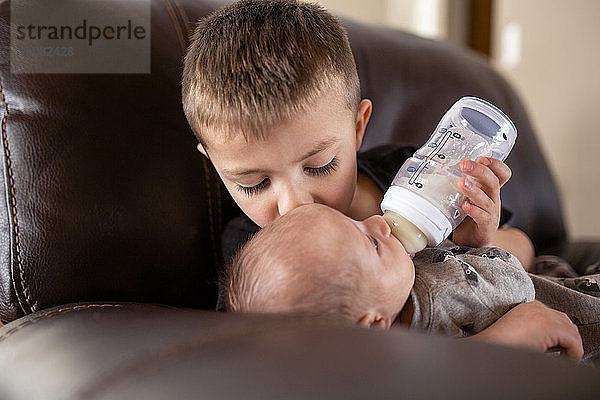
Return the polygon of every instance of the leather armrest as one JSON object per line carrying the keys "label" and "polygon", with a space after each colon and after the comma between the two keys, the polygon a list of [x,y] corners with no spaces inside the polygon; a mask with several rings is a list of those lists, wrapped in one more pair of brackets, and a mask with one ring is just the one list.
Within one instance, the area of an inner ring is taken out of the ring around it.
{"label": "leather armrest", "polygon": [[384,331],[337,324],[325,321],[287,317],[231,314],[138,304],[97,303],[67,305],[31,314],[0,328],[0,391],[3,399],[159,399],[234,398],[255,399],[275,398],[298,399],[315,398],[338,399],[423,398],[468,399],[485,397],[491,399],[532,399],[598,398],[600,382],[594,369],[579,367],[556,357],[481,343],[427,335],[403,329]]}

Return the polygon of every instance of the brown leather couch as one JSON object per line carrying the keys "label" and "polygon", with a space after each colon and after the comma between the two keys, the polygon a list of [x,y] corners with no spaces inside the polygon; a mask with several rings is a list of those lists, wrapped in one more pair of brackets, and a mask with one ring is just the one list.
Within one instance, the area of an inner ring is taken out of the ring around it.
{"label": "brown leather couch", "polygon": [[[151,0],[151,74],[21,74],[9,69],[10,0],[0,0],[0,73],[4,206],[0,210],[0,320],[6,325],[0,329],[0,398],[19,399],[244,397],[249,398],[382,398],[409,394],[416,398],[446,397],[541,398],[591,397],[600,390],[597,374],[542,355],[481,344],[465,343],[403,331],[381,332],[288,318],[230,315],[213,312],[215,304],[220,235],[226,222],[239,212],[206,159],[195,149],[195,139],[183,115],[180,97],[182,60],[194,22],[219,6],[218,2],[194,0]],[[514,212],[513,224],[530,234],[538,253],[550,252],[563,255],[577,267],[600,257],[600,244],[568,242],[557,190],[524,108],[512,89],[481,57],[449,45],[389,29],[346,22],[358,66],[363,95],[373,100],[374,111],[362,149],[390,142],[418,145],[428,137],[442,114],[458,98],[467,94],[484,98],[503,109],[515,123],[520,135],[508,161],[514,176],[503,190],[503,203]],[[87,2],[92,11],[102,3]]]}

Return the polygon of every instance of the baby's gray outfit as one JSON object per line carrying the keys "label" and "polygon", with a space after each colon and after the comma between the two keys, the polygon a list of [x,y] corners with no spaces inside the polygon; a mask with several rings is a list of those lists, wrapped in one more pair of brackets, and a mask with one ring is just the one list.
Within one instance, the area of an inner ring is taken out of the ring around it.
{"label": "baby's gray outfit", "polygon": [[474,334],[485,329],[518,303],[533,301],[535,297],[534,285],[516,258],[502,249],[490,247],[474,248],[458,246],[449,241],[445,241],[437,248],[428,248],[418,253],[413,260],[415,264],[415,282],[411,294],[414,310],[411,327],[431,332],[437,332],[454,336],[465,336]]}
{"label": "baby's gray outfit", "polygon": [[600,367],[600,266],[591,266],[586,272],[591,275],[578,276],[563,259],[552,256],[538,257],[535,261],[536,274],[527,274],[517,259],[506,251],[494,247],[472,248],[458,246],[449,241],[444,241],[440,246],[423,250],[415,255],[415,283],[409,299],[413,304],[414,310],[411,328],[461,337],[475,334],[485,329],[516,305],[536,299],[548,306],[567,314],[579,329],[584,346],[585,353],[583,362]]}

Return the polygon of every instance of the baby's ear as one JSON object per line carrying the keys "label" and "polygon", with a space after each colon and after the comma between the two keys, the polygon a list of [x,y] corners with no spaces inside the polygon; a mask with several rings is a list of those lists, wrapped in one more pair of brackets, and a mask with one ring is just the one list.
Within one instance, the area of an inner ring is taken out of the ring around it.
{"label": "baby's ear", "polygon": [[388,328],[386,320],[378,313],[370,311],[362,317],[358,322],[359,325],[368,328],[381,328],[386,329]]}

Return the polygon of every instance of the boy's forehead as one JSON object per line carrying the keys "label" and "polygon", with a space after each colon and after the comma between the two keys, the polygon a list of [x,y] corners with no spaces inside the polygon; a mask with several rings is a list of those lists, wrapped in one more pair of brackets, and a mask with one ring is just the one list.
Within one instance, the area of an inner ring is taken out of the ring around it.
{"label": "boy's forehead", "polygon": [[255,173],[271,172],[285,166],[301,162],[319,154],[328,153],[332,150],[337,151],[344,145],[345,139],[342,135],[320,135],[316,132],[308,133],[302,135],[294,133],[284,132],[280,135],[275,133],[263,139],[252,138],[246,139],[239,136],[207,143],[206,151],[217,168],[224,174],[231,176],[247,175]]}
{"label": "boy's forehead", "polygon": [[228,123],[224,121],[214,125],[204,125],[201,130],[201,136],[208,149],[232,146],[241,148],[250,147],[254,144],[267,145],[275,141],[288,139],[293,140],[295,145],[303,144],[302,139],[306,137],[316,136],[320,138],[327,136],[335,136],[340,130],[340,126],[354,126],[355,113],[347,107],[343,96],[337,88],[326,88],[313,100],[307,101],[292,114],[287,117],[277,120],[273,120],[268,117],[261,117],[255,116],[254,119],[271,120],[271,123],[252,124],[252,118],[249,117],[247,128],[243,123]]}

